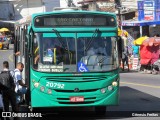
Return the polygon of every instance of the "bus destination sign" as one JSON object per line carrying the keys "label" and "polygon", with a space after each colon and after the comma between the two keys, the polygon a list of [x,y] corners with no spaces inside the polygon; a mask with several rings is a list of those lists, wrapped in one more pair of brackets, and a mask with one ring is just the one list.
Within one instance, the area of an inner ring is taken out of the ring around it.
{"label": "bus destination sign", "polygon": [[116,26],[116,22],[114,18],[115,17],[110,16],[90,15],[84,14],[86,15],[82,14],[84,15],[80,14],[79,15],[75,14],[65,15],[67,14],[63,15],[57,15],[47,16],[43,16],[35,18],[35,22],[34,23],[35,27],[60,27],[77,26],[102,26],[106,27],[107,26],[112,27]]}

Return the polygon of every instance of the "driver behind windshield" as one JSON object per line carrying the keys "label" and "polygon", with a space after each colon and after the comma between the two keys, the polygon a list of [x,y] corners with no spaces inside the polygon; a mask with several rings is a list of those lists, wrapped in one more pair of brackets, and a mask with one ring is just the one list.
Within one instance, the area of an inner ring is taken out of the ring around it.
{"label": "driver behind windshield", "polygon": [[103,45],[97,42],[93,42],[92,44],[91,42],[90,48],[87,50],[86,55],[87,56],[83,56],[81,59],[82,62],[87,65],[95,65],[101,62],[102,61],[103,63],[105,59],[106,62],[106,58],[104,57],[108,57],[106,50],[104,46],[105,45],[101,46]]}
{"label": "driver behind windshield", "polygon": [[87,52],[88,55],[90,55],[92,54],[90,53],[95,53],[93,54],[92,55],[96,54],[99,55],[103,55],[107,56],[107,53],[105,47],[98,42],[94,42],[90,45],[93,47],[90,47],[90,48]]}

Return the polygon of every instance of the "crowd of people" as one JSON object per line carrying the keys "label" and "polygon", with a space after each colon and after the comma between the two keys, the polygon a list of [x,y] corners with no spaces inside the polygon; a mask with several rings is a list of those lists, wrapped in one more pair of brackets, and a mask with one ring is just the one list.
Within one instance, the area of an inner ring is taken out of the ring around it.
{"label": "crowd of people", "polygon": [[[127,65],[127,68],[129,68],[128,61],[129,57],[132,61],[131,62],[131,66],[133,63],[134,58],[138,58],[138,62],[136,71],[137,70],[138,70],[143,73],[143,72],[146,73],[158,74],[160,70],[160,50],[159,46],[149,46],[143,47],[144,45],[141,46],[139,42],[139,44],[135,44],[135,43],[132,46],[132,48],[129,48],[133,51],[130,53],[128,52],[128,48],[127,48],[128,46],[124,44],[124,48],[122,50],[122,55],[121,59],[122,63],[120,64],[122,64],[121,68],[122,66],[122,71],[124,71],[124,65]],[[156,37],[159,37],[159,34],[157,34],[150,38]],[[146,53],[150,53],[150,55],[148,54]],[[124,40],[123,40],[124,42],[126,41]],[[159,53],[158,51],[159,48]],[[154,55],[151,54],[153,53]],[[136,41],[135,39],[134,43],[135,41]],[[158,57],[159,55],[159,59]],[[129,69],[128,70],[129,72]]]}
{"label": "crowd of people", "polygon": [[[3,69],[0,74],[0,96],[2,99],[2,100],[0,99],[1,111],[7,112],[11,111],[17,113],[20,111],[19,107],[22,101],[23,101],[23,97],[24,95],[27,91],[27,86],[23,81],[23,79],[21,73],[23,70],[24,66],[22,62],[17,63],[15,70],[11,71],[10,69],[9,71],[9,65],[8,61],[4,61],[3,64]],[[12,108],[10,111],[9,106],[10,104]],[[9,117],[6,117],[6,120],[9,120]],[[13,119],[17,119],[19,118],[15,118]]]}

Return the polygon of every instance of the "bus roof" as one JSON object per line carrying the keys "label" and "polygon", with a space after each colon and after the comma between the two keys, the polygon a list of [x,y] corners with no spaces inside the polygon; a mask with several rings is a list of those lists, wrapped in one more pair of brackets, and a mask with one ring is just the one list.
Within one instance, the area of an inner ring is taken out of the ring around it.
{"label": "bus roof", "polygon": [[35,13],[31,15],[21,19],[15,22],[15,25],[19,25],[23,24],[30,23],[32,18],[37,17],[35,16],[49,15],[54,13],[55,14],[60,14],[75,13],[81,13],[96,14],[100,14],[107,15],[116,16],[116,14],[114,13],[108,12],[96,11],[92,11],[78,10],[67,9],[65,10],[57,9],[57,10],[50,12]]}
{"label": "bus roof", "polygon": [[117,14],[109,12],[96,11],[92,11],[78,10],[64,10],[66,11],[61,10],[57,10],[55,11],[50,12],[38,13],[34,13],[32,16],[32,17],[44,15],[54,14],[52,13],[57,14],[61,14],[74,13],[84,13],[97,14],[101,14],[108,15],[106,14],[115,16]]}

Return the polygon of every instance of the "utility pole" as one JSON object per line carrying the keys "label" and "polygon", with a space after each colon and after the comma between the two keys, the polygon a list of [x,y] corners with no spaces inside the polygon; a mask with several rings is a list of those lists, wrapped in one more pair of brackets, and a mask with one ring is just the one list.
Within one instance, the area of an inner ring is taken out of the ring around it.
{"label": "utility pole", "polygon": [[115,0],[116,8],[117,10],[118,8],[118,16],[119,20],[118,18],[119,22],[119,26],[122,30],[121,26],[122,28],[121,24],[122,20],[121,13],[121,1],[119,0]]}
{"label": "utility pole", "polygon": [[68,0],[68,7],[71,7],[72,1],[73,0]]}
{"label": "utility pole", "polygon": [[68,7],[76,7],[76,6],[73,2],[73,0],[68,0]]}
{"label": "utility pole", "polygon": [[118,7],[118,11],[119,21],[119,27],[121,28],[122,21],[121,14],[121,7]]}
{"label": "utility pole", "polygon": [[90,11],[94,10],[93,11],[98,10],[97,0],[93,0],[90,4],[89,2],[89,10],[92,10]]}

